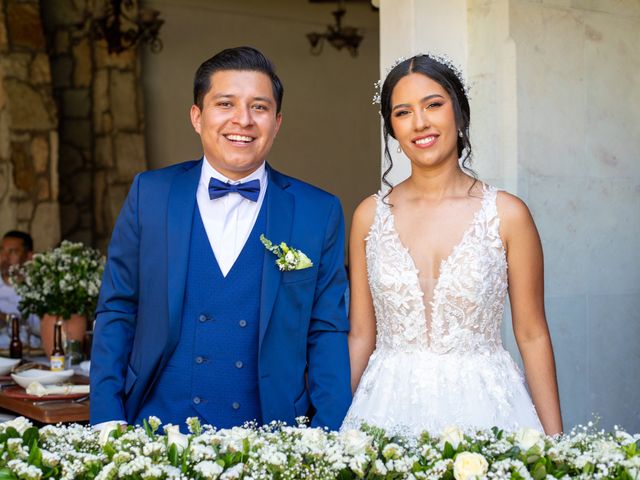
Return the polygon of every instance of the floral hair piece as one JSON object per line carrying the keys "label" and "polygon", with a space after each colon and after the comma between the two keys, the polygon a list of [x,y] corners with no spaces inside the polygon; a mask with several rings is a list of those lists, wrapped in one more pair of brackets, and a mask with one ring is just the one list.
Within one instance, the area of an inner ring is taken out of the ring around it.
{"label": "floral hair piece", "polygon": [[[445,54],[435,54],[431,53],[429,54],[419,54],[415,56],[426,56],[448,67],[455,75],[462,84],[465,95],[469,96],[469,87],[459,66],[453,62],[451,58]],[[381,96],[383,81],[383,79],[380,79],[374,83],[375,92],[372,100],[372,104],[381,104]],[[398,57],[385,71],[385,79],[395,67],[406,60],[408,60],[404,57]]]}

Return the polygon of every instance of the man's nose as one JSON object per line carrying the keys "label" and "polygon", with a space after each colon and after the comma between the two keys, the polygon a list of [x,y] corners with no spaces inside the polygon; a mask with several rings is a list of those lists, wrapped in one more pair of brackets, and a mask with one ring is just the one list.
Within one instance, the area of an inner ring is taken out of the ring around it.
{"label": "man's nose", "polygon": [[234,121],[241,126],[244,127],[251,125],[253,122],[252,113],[250,107],[241,107],[236,110],[235,118],[234,116]]}

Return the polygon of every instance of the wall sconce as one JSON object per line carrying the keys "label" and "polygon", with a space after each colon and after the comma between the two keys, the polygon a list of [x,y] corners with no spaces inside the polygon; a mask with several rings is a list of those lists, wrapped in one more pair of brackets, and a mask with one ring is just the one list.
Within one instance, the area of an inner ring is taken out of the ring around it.
{"label": "wall sconce", "polygon": [[89,27],[95,38],[106,41],[108,53],[120,53],[139,44],[148,43],[152,52],[157,53],[162,50],[163,44],[159,37],[159,31],[165,20],[159,18],[160,12],[149,8],[140,8],[136,11],[132,0],[108,0],[104,14],[99,17],[91,17]]}
{"label": "wall sconce", "polygon": [[346,48],[353,57],[357,57],[359,45],[363,38],[358,28],[349,26],[342,26],[342,17],[346,14],[346,10],[343,6],[343,1],[339,0],[337,4],[337,10],[332,12],[336,22],[332,25],[327,25],[327,30],[323,33],[313,32],[306,34],[311,46],[311,53],[317,56],[322,52],[324,41],[328,41],[332,46],[338,50]]}

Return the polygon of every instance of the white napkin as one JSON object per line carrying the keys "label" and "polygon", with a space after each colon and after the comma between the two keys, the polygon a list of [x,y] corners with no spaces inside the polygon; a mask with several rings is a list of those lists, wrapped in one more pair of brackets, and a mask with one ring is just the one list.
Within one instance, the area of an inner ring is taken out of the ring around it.
{"label": "white napkin", "polygon": [[45,386],[38,382],[34,381],[28,385],[26,392],[27,394],[41,397],[48,395],[66,395],[79,393],[88,394],[90,390],[90,385],[47,385]]}

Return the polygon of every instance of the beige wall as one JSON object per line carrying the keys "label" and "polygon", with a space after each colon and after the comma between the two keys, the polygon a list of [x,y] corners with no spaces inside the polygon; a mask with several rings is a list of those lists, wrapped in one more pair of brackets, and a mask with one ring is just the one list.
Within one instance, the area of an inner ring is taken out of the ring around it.
{"label": "beige wall", "polygon": [[241,1],[219,0],[147,0],[144,5],[160,10],[166,22],[161,32],[164,48],[160,54],[146,53],[143,57],[143,80],[147,128],[147,149],[150,168],[156,168],[201,156],[200,143],[189,122],[188,112],[192,102],[192,82],[194,73],[201,62],[223,48],[242,45],[250,45],[260,49],[274,62],[285,89],[283,108],[283,125],[269,158],[272,165],[288,174],[310,182],[338,195],[342,201],[348,224],[356,203],[379,188],[379,119],[376,106],[371,105],[373,83],[378,77],[379,50],[378,14],[372,10],[369,3],[348,4],[344,24],[362,27],[365,33],[358,58],[352,58],[346,51],[338,52],[327,44],[319,57],[311,56],[305,34],[311,31],[323,31],[333,18],[330,13],[336,4],[313,4],[300,0]]}

